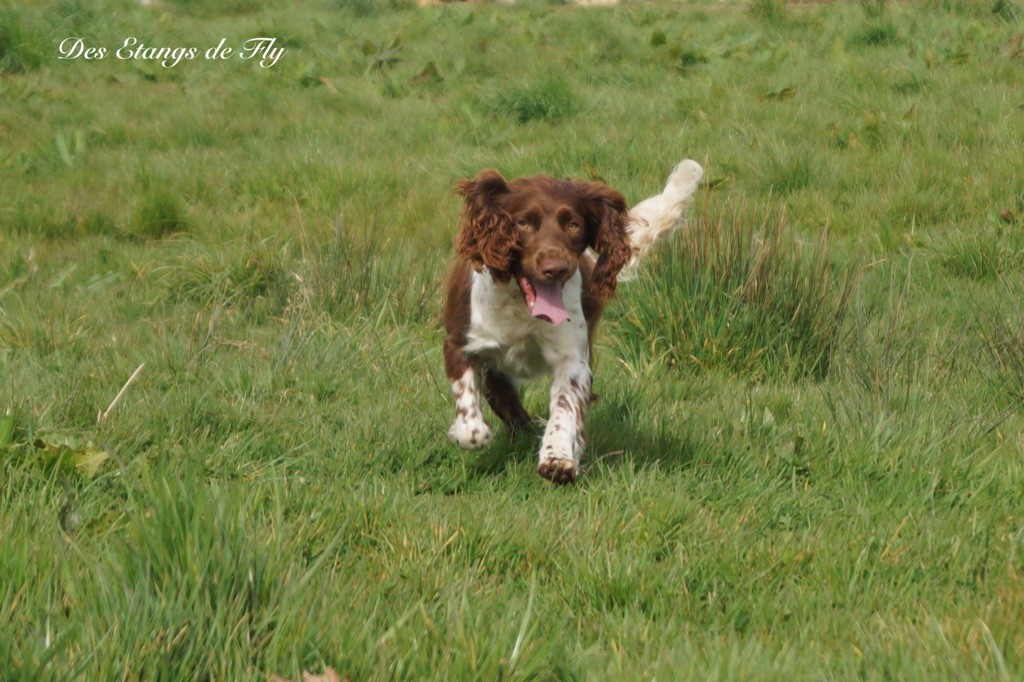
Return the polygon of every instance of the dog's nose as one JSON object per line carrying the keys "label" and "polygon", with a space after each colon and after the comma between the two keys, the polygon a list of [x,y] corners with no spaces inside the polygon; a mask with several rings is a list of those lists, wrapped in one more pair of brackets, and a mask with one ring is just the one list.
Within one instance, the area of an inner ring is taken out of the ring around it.
{"label": "dog's nose", "polygon": [[564,260],[558,259],[546,259],[540,263],[540,269],[543,275],[550,280],[555,281],[563,281],[569,272],[569,266]]}

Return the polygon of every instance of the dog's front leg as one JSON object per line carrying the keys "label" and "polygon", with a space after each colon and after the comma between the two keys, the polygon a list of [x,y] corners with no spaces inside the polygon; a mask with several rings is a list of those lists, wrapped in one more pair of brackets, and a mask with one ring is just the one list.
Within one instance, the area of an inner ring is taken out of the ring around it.
{"label": "dog's front leg", "polygon": [[492,440],[492,433],[488,425],[484,422],[479,397],[479,390],[477,384],[477,372],[472,366],[467,364],[462,374],[452,382],[452,391],[455,402],[456,412],[456,417],[449,431],[449,437],[463,449],[474,450],[486,446]]}
{"label": "dog's front leg", "polygon": [[556,483],[569,483],[575,480],[579,472],[579,465],[586,438],[584,423],[588,409],[591,392],[591,370],[586,356],[578,359],[569,360],[555,366],[550,398],[550,411],[547,425],[540,448],[538,474]]}

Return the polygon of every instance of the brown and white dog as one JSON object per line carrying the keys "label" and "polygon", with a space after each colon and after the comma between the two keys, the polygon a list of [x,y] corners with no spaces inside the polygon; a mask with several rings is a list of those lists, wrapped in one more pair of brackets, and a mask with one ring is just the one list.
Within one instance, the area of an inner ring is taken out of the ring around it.
{"label": "brown and white dog", "polygon": [[652,245],[681,225],[680,217],[690,202],[704,172],[696,162],[686,159],[672,171],[664,191],[629,210],[623,195],[601,183],[557,179],[544,175],[507,180],[494,170],[485,170],[475,178],[460,181],[455,190],[464,200],[454,260],[449,268],[446,287],[444,363],[456,403],[456,416],[448,436],[464,449],[477,449],[490,443],[493,434],[484,420],[479,398],[480,392],[513,435],[527,431],[532,421],[520,402],[519,382],[552,372],[549,415],[540,446],[538,473],[556,483],[575,481],[585,441],[584,422],[592,396],[591,354],[597,323],[619,280],[628,279]]}

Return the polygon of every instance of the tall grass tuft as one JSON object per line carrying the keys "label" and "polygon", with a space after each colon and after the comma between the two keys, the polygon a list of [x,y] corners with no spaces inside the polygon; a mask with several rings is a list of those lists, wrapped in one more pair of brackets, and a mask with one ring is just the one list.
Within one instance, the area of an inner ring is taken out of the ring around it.
{"label": "tall grass tuft", "polygon": [[994,280],[1003,275],[1024,272],[1024,236],[1019,229],[999,226],[967,233],[957,230],[946,236],[935,240],[933,246],[941,266],[949,273],[954,276],[977,281]]}
{"label": "tall grass tuft", "polygon": [[1021,323],[1020,303],[1024,288],[1016,283],[1016,278],[1004,278],[1001,282],[1001,293],[996,304],[978,307],[976,325],[991,359],[995,383],[999,389],[1016,403],[1024,403],[1024,327]]}
{"label": "tall grass tuft", "polygon": [[792,376],[822,378],[829,372],[852,287],[851,269],[833,274],[824,238],[814,245],[800,243],[788,232],[782,214],[771,210],[759,220],[740,205],[728,204],[720,212],[701,215],[694,220],[682,245],[668,253],[641,276],[626,306],[619,338],[626,356],[652,353],[666,358],[671,366],[701,369],[720,368],[755,378]]}
{"label": "tall grass tuft", "polygon": [[165,279],[171,301],[195,301],[208,306],[236,307],[246,309],[258,304],[277,311],[286,304],[293,280],[288,268],[290,263],[286,245],[276,244],[269,239],[233,249],[212,248],[190,240],[191,248],[179,261],[167,267]]}
{"label": "tall grass tuft", "polygon": [[851,40],[851,44],[855,45],[874,46],[879,46],[897,44],[900,40],[900,35],[899,31],[893,22],[887,19],[872,19],[868,25],[854,35]]}
{"label": "tall grass tuft", "polygon": [[[249,518],[254,502],[230,496],[226,490],[158,479],[145,495],[144,505],[128,514],[127,532],[114,542],[97,568],[112,579],[97,581],[96,618],[104,637],[87,642],[103,653],[98,662],[114,666],[97,677],[131,671],[139,677],[190,679],[217,679],[258,661],[280,618],[286,574],[291,562],[279,549],[280,543],[256,531]],[[115,662],[123,656],[123,668]]]}
{"label": "tall grass tuft", "polygon": [[43,57],[41,47],[44,42],[38,29],[41,20],[30,16],[28,8],[23,5],[18,5],[8,2],[0,2],[0,74],[5,73],[14,74],[37,68],[41,65]]}
{"label": "tall grass tuft", "polygon": [[426,258],[407,244],[382,239],[376,236],[361,236],[348,231],[339,220],[335,225],[330,242],[320,245],[316,253],[306,257],[302,277],[311,289],[311,303],[320,311],[340,319],[362,318],[403,323],[424,322],[437,312],[436,306],[443,272],[443,261]]}
{"label": "tall grass tuft", "polygon": [[888,10],[887,4],[887,0],[860,0],[860,6],[866,17],[870,19],[878,19],[886,15]]}
{"label": "tall grass tuft", "polygon": [[925,397],[928,350],[920,331],[923,321],[909,310],[913,271],[911,262],[905,272],[892,271],[886,289],[876,276],[874,290],[861,286],[850,303],[848,312],[851,332],[837,352],[829,382],[824,386],[823,397],[833,419],[860,434],[870,433],[876,438],[882,437],[880,428],[890,436],[896,432],[893,427],[894,415],[913,414],[921,416],[931,405]]}
{"label": "tall grass tuft", "polygon": [[156,191],[148,194],[144,197],[137,211],[136,220],[128,232],[133,236],[146,239],[158,239],[189,231],[181,201],[177,196],[166,191]]}
{"label": "tall grass tuft", "polygon": [[782,21],[786,16],[785,0],[750,0],[747,6],[747,10],[750,15],[772,22]]}
{"label": "tall grass tuft", "polygon": [[815,163],[812,156],[798,152],[778,154],[769,151],[767,163],[761,174],[765,188],[769,191],[787,195],[809,186],[813,183],[816,173]]}
{"label": "tall grass tuft", "polygon": [[1009,23],[1015,23],[1021,20],[1024,13],[1018,3],[1011,0],[995,0],[992,5],[992,14]]}
{"label": "tall grass tuft", "polygon": [[492,113],[507,116],[522,124],[534,121],[544,121],[553,122],[569,118],[575,114],[578,108],[576,98],[567,82],[558,78],[550,77],[539,82],[522,85],[507,86],[485,103]]}

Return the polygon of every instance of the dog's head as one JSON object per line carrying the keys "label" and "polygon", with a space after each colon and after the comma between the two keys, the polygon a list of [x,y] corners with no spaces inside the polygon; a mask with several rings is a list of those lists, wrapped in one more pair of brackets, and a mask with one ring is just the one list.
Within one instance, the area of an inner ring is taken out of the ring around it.
{"label": "dog's head", "polygon": [[601,183],[563,180],[541,175],[507,181],[495,170],[484,170],[476,178],[459,181],[455,191],[464,198],[461,223],[455,249],[480,271],[485,265],[496,279],[503,282],[513,278],[518,282],[528,306],[533,314],[556,323],[562,320],[561,287],[577,272],[580,258],[589,246],[599,254],[591,286],[594,293],[608,297],[614,293],[618,273],[630,258],[631,248],[626,230],[627,208],[623,195]]}

